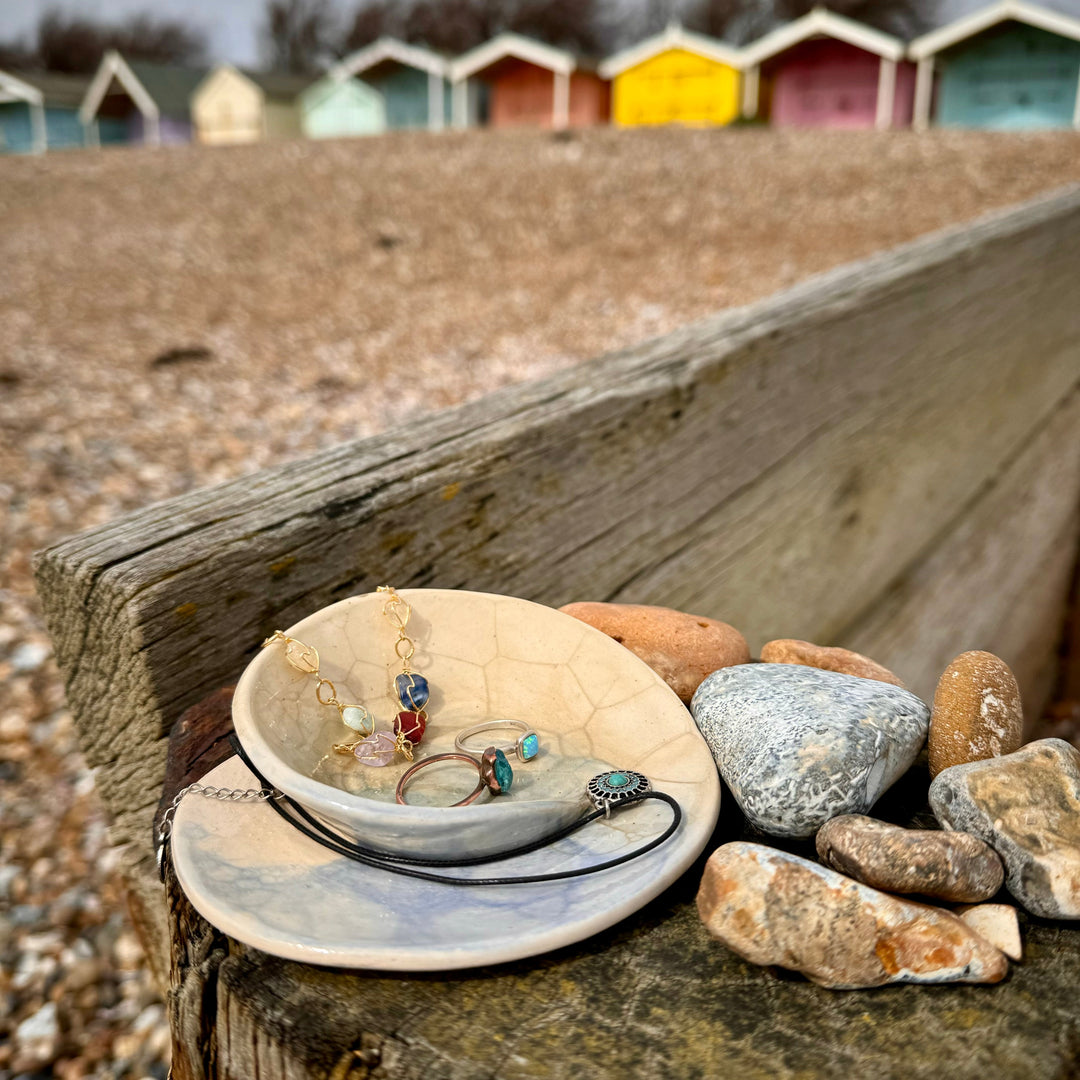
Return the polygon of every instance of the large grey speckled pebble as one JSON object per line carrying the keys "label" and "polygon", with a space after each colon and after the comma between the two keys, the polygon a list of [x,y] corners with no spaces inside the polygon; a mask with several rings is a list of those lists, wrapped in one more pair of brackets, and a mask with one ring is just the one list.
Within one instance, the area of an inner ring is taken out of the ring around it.
{"label": "large grey speckled pebble", "polygon": [[751,664],[725,668],[713,673],[699,687],[691,703],[691,711],[714,756],[722,776],[749,821],[763,832],[779,836],[808,837],[834,815],[866,813],[883,792],[911,766],[926,738],[930,708],[906,689],[869,679],[797,665],[781,664]]}

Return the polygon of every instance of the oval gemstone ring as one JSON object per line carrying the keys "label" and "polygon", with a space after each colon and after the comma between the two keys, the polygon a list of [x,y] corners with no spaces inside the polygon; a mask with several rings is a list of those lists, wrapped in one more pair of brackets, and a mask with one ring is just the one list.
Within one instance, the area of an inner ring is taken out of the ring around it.
{"label": "oval gemstone ring", "polygon": [[513,778],[513,771],[503,751],[494,747],[488,747],[478,759],[476,755],[467,753],[449,753],[437,754],[418,761],[403,773],[398,782],[395,793],[397,804],[407,805],[404,796],[406,786],[424,767],[442,761],[462,761],[477,769],[479,776],[477,787],[468,796],[450,805],[455,807],[471,804],[487,789],[494,795],[509,792]]}
{"label": "oval gemstone ring", "polygon": [[515,743],[502,744],[498,748],[505,754],[515,753],[522,763],[529,762],[538,755],[540,747],[539,735],[523,721],[514,719],[501,719],[486,722],[468,728],[460,732],[455,739],[455,748],[465,753],[478,754],[477,750],[472,750],[464,744],[466,740],[481,733],[501,728],[509,728],[519,730],[521,734]]}

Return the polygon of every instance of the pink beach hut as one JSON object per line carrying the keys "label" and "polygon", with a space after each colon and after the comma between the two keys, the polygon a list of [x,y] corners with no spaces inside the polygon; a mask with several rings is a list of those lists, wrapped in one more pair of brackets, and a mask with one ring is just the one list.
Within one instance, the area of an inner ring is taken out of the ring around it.
{"label": "pink beach hut", "polygon": [[744,49],[747,62],[744,87],[744,114],[749,118],[760,116],[776,126],[834,128],[886,128],[911,124],[915,82],[914,65],[904,62],[905,46],[899,39],[822,8],[816,8],[803,17],[773,31]]}

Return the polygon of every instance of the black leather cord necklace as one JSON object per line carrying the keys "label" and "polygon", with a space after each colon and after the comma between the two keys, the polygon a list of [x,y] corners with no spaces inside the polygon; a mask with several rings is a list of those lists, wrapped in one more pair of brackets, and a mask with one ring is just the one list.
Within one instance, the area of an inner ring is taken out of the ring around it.
{"label": "black leather cord necklace", "polygon": [[[605,773],[589,782],[590,797],[597,808],[547,836],[510,850],[492,855],[453,859],[426,859],[413,856],[387,854],[355,843],[319,821],[300,805],[286,796],[266,800],[281,817],[304,835],[337,854],[367,866],[422,880],[470,887],[541,883],[588,875],[611,869],[635,859],[660,846],[674,834],[682,820],[682,808],[671,795],[649,789],[649,781],[642,774],[626,771]],[[541,874],[485,878],[462,878],[431,873],[416,867],[437,867],[460,868],[501,861],[530,853],[550,845],[616,809],[647,801],[661,801],[672,809],[672,821],[660,835],[630,852],[590,866]],[[240,758],[266,790],[272,788],[233,736],[233,743]]]}

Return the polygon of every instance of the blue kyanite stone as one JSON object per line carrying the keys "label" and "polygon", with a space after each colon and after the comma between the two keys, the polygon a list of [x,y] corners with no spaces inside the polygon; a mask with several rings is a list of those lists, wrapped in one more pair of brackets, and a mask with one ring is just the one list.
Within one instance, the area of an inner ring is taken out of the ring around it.
{"label": "blue kyanite stone", "polygon": [[396,688],[399,699],[405,709],[415,711],[422,710],[428,701],[430,694],[428,682],[424,676],[410,672],[397,675],[395,679]]}
{"label": "blue kyanite stone", "polygon": [[513,771],[505,754],[502,750],[495,750],[494,771],[495,777],[499,784],[501,791],[504,793],[508,792],[511,786],[513,778]]}
{"label": "blue kyanite stone", "polygon": [[606,778],[606,782],[609,787],[615,789],[619,789],[627,786],[630,782],[630,777],[621,772],[612,772]]}
{"label": "blue kyanite stone", "polygon": [[539,737],[534,733],[525,736],[521,742],[521,756],[524,761],[530,760],[538,754],[539,750]]}

